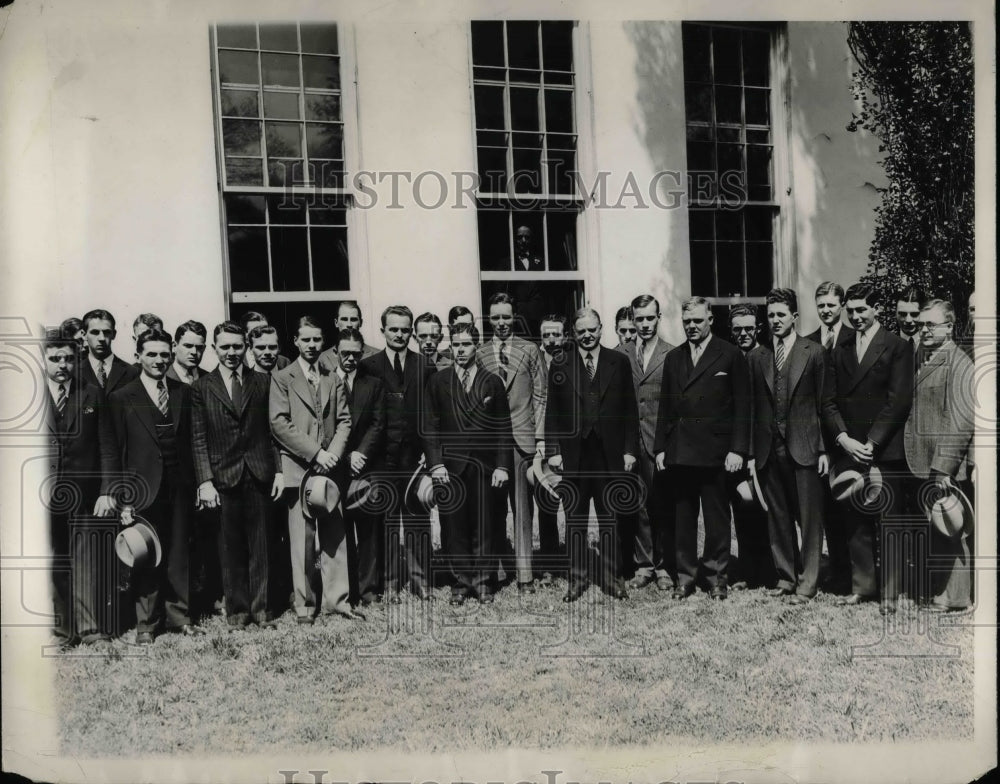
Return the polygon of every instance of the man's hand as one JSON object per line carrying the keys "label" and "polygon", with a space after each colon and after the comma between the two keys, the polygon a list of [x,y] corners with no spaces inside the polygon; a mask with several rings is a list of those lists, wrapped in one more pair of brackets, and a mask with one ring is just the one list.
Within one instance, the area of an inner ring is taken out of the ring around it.
{"label": "man's hand", "polygon": [[351,470],[354,475],[358,475],[364,468],[368,458],[363,453],[356,451],[352,451],[349,457]]}
{"label": "man's hand", "polygon": [[551,469],[557,472],[561,472],[563,468],[563,459],[561,454],[556,454],[549,458],[548,462]]}
{"label": "man's hand", "polygon": [[314,462],[316,465],[319,473],[324,474],[329,472],[336,466],[337,458],[330,452],[322,448],[315,457]]}
{"label": "man's hand", "polygon": [[134,524],[134,507],[130,506],[125,506],[122,510],[120,520],[122,526],[128,526]]}
{"label": "man's hand", "polygon": [[113,516],[116,510],[116,503],[113,497],[106,495],[99,497],[96,501],[94,509],[94,516],[103,517]]}
{"label": "man's hand", "polygon": [[857,462],[866,465],[870,464],[873,459],[873,450],[871,446],[862,443],[850,437],[845,434],[838,442],[847,454]]}
{"label": "man's hand", "polygon": [[954,483],[949,475],[935,471],[934,475],[934,479],[936,490],[942,495],[946,495],[951,493],[954,487]]}
{"label": "man's hand", "polygon": [[219,495],[217,490],[211,480],[207,480],[198,487],[197,494],[197,508],[201,509],[206,508],[211,509],[219,506]]}
{"label": "man's hand", "polygon": [[496,468],[492,475],[491,483],[492,487],[497,488],[501,487],[506,484],[509,478],[507,470],[503,468]]}
{"label": "man's hand", "polygon": [[271,500],[277,501],[283,492],[284,488],[283,474],[279,472],[274,475],[271,492]]}
{"label": "man's hand", "polygon": [[655,457],[655,464],[656,470],[661,471],[666,470],[665,456],[665,452],[658,452]]}
{"label": "man's hand", "polygon": [[450,482],[450,477],[446,467],[442,464],[439,464],[432,469],[430,473],[432,480],[446,484]]}
{"label": "man's hand", "polygon": [[748,470],[752,473],[756,471],[756,462],[755,458],[750,458],[747,462],[747,466]]}
{"label": "man's hand", "polygon": [[828,455],[824,454],[819,455],[818,462],[818,473],[821,477],[825,476],[829,473],[830,463]]}
{"label": "man's hand", "polygon": [[738,454],[730,451],[725,458],[725,470],[730,473],[734,473],[739,471],[743,468],[744,462],[743,457]]}
{"label": "man's hand", "polygon": [[535,458],[544,458],[545,449],[545,445],[544,441],[536,441],[536,445]]}
{"label": "man's hand", "polygon": [[636,461],[636,456],[629,454],[625,454],[623,458],[624,464],[624,471],[628,472],[632,471],[635,465]]}

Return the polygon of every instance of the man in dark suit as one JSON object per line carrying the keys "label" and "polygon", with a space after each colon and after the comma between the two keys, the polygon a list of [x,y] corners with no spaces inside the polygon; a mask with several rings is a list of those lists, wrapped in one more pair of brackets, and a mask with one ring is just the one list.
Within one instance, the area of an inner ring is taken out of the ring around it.
{"label": "man in dark suit", "polygon": [[[360,307],[355,300],[346,300],[338,303],[335,324],[336,332],[346,329],[355,329],[361,331],[363,324],[363,319]],[[321,354],[319,362],[331,372],[335,371],[338,366],[336,354],[336,345],[332,345]],[[377,353],[378,349],[363,342],[362,360]]]}
{"label": "man in dark suit", "polygon": [[[116,456],[129,486],[122,501],[139,513],[154,527],[162,544],[165,564],[133,571],[133,588],[136,594],[137,644],[150,645],[163,620],[167,630],[188,635],[202,634],[202,630],[192,624],[189,608],[190,521],[194,508],[194,474],[191,461],[190,388],[165,376],[172,354],[172,339],[161,330],[153,329],[140,336],[137,345],[142,375],[111,394],[109,401],[118,449]],[[129,524],[132,515],[127,511],[123,513],[123,523]]]}
{"label": "man in dark suit", "polygon": [[[885,530],[886,518],[899,516],[901,505],[900,479],[905,471],[903,429],[912,404],[913,382],[913,355],[905,341],[882,328],[878,322],[874,290],[869,284],[855,283],[846,292],[846,311],[856,332],[854,344],[835,347],[832,360],[836,389],[832,414],[828,421],[828,442],[836,444],[840,453],[854,461],[862,470],[874,466],[880,468],[888,497],[883,514],[865,512],[852,504],[845,509],[852,574],[852,593],[841,602],[851,605],[876,599],[881,591],[880,613],[894,613],[899,591],[899,553],[889,551],[890,542]],[[881,580],[875,575],[876,531],[882,536]]]}
{"label": "man in dark suit", "polygon": [[426,312],[416,317],[414,324],[414,330],[413,339],[417,346],[419,352],[429,364],[433,365],[437,370],[441,370],[453,364],[453,358],[450,352],[446,355],[438,349],[443,338],[443,326],[439,317],[432,312]]}
{"label": "man in dark suit", "polygon": [[[829,573],[824,589],[833,593],[850,594],[851,570],[844,514],[840,504],[834,500],[828,484],[824,483],[824,507],[825,533],[829,562]],[[841,285],[832,281],[825,281],[818,286],[815,293],[815,302],[821,327],[805,337],[821,344],[830,354],[835,346],[854,345],[854,330],[842,321],[842,314],[845,302],[845,292]]]}
{"label": "man in dark suit", "polygon": [[705,534],[703,566],[712,599],[721,600],[727,598],[727,571],[731,540],[726,474],[740,471],[749,450],[750,410],[748,369],[740,351],[733,345],[711,335],[712,314],[707,299],[692,296],[682,304],[682,321],[687,341],[670,352],[665,361],[655,444],[657,469],[666,470],[675,497],[676,523],[676,552],[678,579],[672,598],[683,600],[694,592],[698,568],[697,537],[699,502],[703,511]]}
{"label": "man in dark suit", "polygon": [[917,285],[907,285],[895,294],[895,315],[900,337],[906,341],[914,357],[914,373],[917,369],[921,342],[918,323],[919,315],[923,303],[926,299],[924,292]]}
{"label": "man in dark suit", "polygon": [[108,311],[98,309],[87,312],[82,319],[85,331],[85,339],[88,350],[87,360],[83,363],[79,376],[81,381],[101,389],[107,397],[120,388],[139,376],[138,368],[120,358],[112,353],[112,343],[117,333],[115,319]]}
{"label": "man in dark suit", "polygon": [[[557,521],[558,500],[553,498],[552,503],[537,504],[538,512],[539,551],[541,558],[541,574],[539,585],[546,587],[553,583],[553,571],[557,571],[565,555],[565,547],[560,542]],[[543,363],[547,390],[553,368],[566,361],[566,334],[568,330],[567,318],[560,314],[549,314],[542,319],[540,327]],[[535,468],[541,470],[542,455],[535,458]],[[539,415],[544,423],[545,415],[544,406]]]}
{"label": "man in dark suit", "polygon": [[268,413],[269,379],[265,375],[247,370],[243,364],[246,347],[242,327],[228,320],[216,326],[213,333],[213,347],[219,362],[215,370],[199,379],[192,387],[192,440],[198,505],[209,509],[220,508],[221,572],[228,625],[232,628],[241,628],[251,623],[268,628],[276,628],[268,614],[268,546],[267,513],[269,502],[279,498],[283,489],[282,475],[276,472],[276,456],[271,437]]}
{"label": "man in dark suit", "polygon": [[[239,323],[248,337],[259,327],[269,327],[269,321],[265,315],[256,311],[248,311],[241,316]],[[269,370],[281,370],[288,366],[292,361],[286,356],[276,352],[274,364]],[[256,353],[252,351],[247,351],[244,357],[244,362],[249,369],[256,369]],[[277,337],[276,329],[273,334]]]}
{"label": "man in dark suit", "polygon": [[622,548],[614,510],[608,507],[606,492],[610,482],[633,471],[639,450],[639,426],[636,401],[628,359],[619,352],[600,346],[601,323],[599,314],[590,307],[576,311],[574,322],[577,349],[560,369],[549,376],[545,416],[546,451],[550,453],[549,464],[555,470],[564,472],[564,479],[574,490],[571,507],[567,509],[567,544],[570,550],[570,580],[565,602],[575,602],[588,587],[587,550],[587,530],[590,500],[593,500],[597,515],[601,546],[601,570],[604,590],[616,598],[628,598],[621,576]]}
{"label": "man in dark suit", "polygon": [[476,361],[478,330],[474,325],[457,325],[451,336],[455,364],[430,378],[427,391],[427,456],[433,480],[444,484],[460,482],[462,491],[456,494],[455,503],[441,503],[439,511],[450,532],[448,556],[454,577],[451,603],[458,606],[474,595],[483,603],[492,601],[492,589],[488,582],[492,533],[492,526],[499,524],[495,517],[499,510],[490,497],[490,488],[502,488],[508,483],[514,460],[512,425],[506,390],[501,379]]}
{"label": "man in dark suit", "polygon": [[180,325],[175,331],[174,338],[174,360],[167,372],[167,377],[191,385],[206,373],[200,366],[205,351],[207,340],[207,328],[201,323],[194,320],[189,320]]}
{"label": "man in dark suit", "polygon": [[674,346],[658,337],[660,307],[657,300],[647,293],[633,299],[629,308],[637,335],[634,342],[626,344],[637,402],[640,429],[639,472],[646,487],[646,501],[634,517],[634,534],[625,540],[626,553],[631,552],[634,560],[633,588],[641,588],[655,581],[659,590],[671,590],[674,586],[673,574],[675,570],[674,547],[674,504],[663,494],[666,488],[655,470],[654,443],[665,357]]}
{"label": "man in dark suit", "polygon": [[427,381],[437,370],[426,363],[420,355],[407,348],[412,332],[413,313],[406,306],[391,306],[382,313],[381,320],[386,349],[361,361],[364,372],[382,381],[386,403],[386,447],[384,465],[387,480],[394,485],[393,505],[387,510],[384,521],[385,528],[379,532],[381,544],[386,546],[385,580],[390,602],[399,602],[398,592],[403,586],[398,574],[396,537],[402,522],[408,584],[415,595],[422,600],[430,600],[432,586],[429,572],[431,545],[429,515],[412,513],[405,505],[405,491],[409,479],[426,449],[421,423]]}
{"label": "man in dark suit", "polygon": [[[767,314],[771,335],[769,345],[760,345],[750,353],[749,359],[753,412],[751,459],[760,478],[768,508],[768,536],[777,579],[774,595],[787,596],[790,604],[806,603],[816,595],[823,536],[823,493],[821,477],[827,474],[829,466],[823,439],[822,419],[830,414],[834,380],[828,370],[829,358],[820,344],[800,338],[793,328],[799,316],[795,291],[783,288],[771,290],[766,297]],[[800,554],[795,526],[796,519],[800,524],[802,545]]]}
{"label": "man in dark suit", "polygon": [[338,333],[335,344],[338,360],[337,375],[343,383],[351,418],[351,429],[345,449],[346,458],[337,472],[344,508],[345,521],[349,536],[353,535],[357,543],[357,592],[360,605],[369,605],[378,600],[382,591],[379,582],[382,554],[378,535],[382,521],[364,508],[348,509],[348,489],[352,479],[369,478],[378,473],[385,447],[385,399],[381,381],[360,368],[364,342],[360,332],[353,328],[345,328]]}
{"label": "man in dark suit", "polygon": [[[107,490],[114,477],[114,434],[101,390],[76,380],[78,348],[74,338],[52,333],[47,335],[43,346],[47,392],[45,396],[45,424],[51,444],[48,482],[50,544],[56,558],[69,558],[70,572],[54,571],[52,577],[57,623],[55,633],[65,645],[77,641],[87,645],[109,639],[99,619],[99,609],[107,600],[102,589],[104,576],[94,572],[90,542],[86,536],[70,537],[70,522],[75,515],[107,516],[115,512],[115,504]],[[60,501],[69,498],[69,505]]]}

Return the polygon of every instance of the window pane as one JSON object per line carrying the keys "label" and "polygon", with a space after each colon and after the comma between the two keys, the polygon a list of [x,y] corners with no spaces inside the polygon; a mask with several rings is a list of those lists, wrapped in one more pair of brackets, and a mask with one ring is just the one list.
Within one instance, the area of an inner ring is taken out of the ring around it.
{"label": "window pane", "polygon": [[691,293],[695,296],[716,296],[714,272],[713,244],[708,242],[691,242]]}
{"label": "window pane", "polygon": [[710,142],[688,142],[687,147],[687,165],[689,171],[705,171],[714,172],[716,168],[715,163],[715,144]]}
{"label": "window pane", "polygon": [[262,185],[262,158],[230,158],[225,158],[226,179],[227,185]]}
{"label": "window pane", "polygon": [[231,228],[228,232],[228,250],[232,291],[270,291],[268,275],[268,261],[266,228]]}
{"label": "window pane", "polygon": [[770,144],[770,130],[748,129],[746,131],[747,142],[755,144]]}
{"label": "window pane", "polygon": [[274,187],[301,185],[305,185],[303,163],[302,159],[268,159],[268,185]]}
{"label": "window pane", "polygon": [[751,242],[746,244],[746,252],[748,287],[747,296],[764,296],[772,288],[773,270],[773,243],[764,243]]}
{"label": "window pane", "polygon": [[218,57],[221,83],[257,85],[259,81],[256,53],[219,50]]}
{"label": "window pane", "polygon": [[503,37],[503,22],[494,22],[475,21],[471,22],[473,61],[475,65],[504,66]]}
{"label": "window pane", "polygon": [[[517,237],[519,230],[524,238],[524,242],[513,241],[514,257],[513,270],[518,271],[526,271],[527,261],[535,265],[536,260],[544,263],[545,254],[543,221],[546,213],[539,212],[518,212],[512,214],[513,239]],[[528,229],[526,233],[521,230]]]}
{"label": "window pane", "polygon": [[549,187],[550,193],[571,195],[576,193],[575,159],[575,152],[553,150],[549,149],[548,154],[548,167]]}
{"label": "window pane", "polygon": [[573,92],[565,90],[545,90],[545,128],[551,132],[559,132],[572,133],[574,129],[573,114]]}
{"label": "window pane", "polygon": [[255,118],[259,116],[259,104],[257,90],[242,90],[222,89],[221,94],[222,114],[231,116]]}
{"label": "window pane", "polygon": [[302,156],[300,132],[301,124],[295,123],[265,122],[268,157],[282,157],[297,158]]}
{"label": "window pane", "polygon": [[717,262],[718,288],[718,296],[732,296],[745,294],[743,280],[743,244],[735,242],[720,242],[716,244]]}
{"label": "window pane", "polygon": [[696,209],[689,209],[689,232],[691,240],[707,240],[709,241],[713,239],[713,212]]}
{"label": "window pane", "polygon": [[513,130],[539,130],[538,91],[534,89],[511,88],[511,126]]}
{"label": "window pane", "polygon": [[715,221],[717,239],[724,241],[738,241],[743,239],[741,213],[727,210],[715,210]]}
{"label": "window pane", "polygon": [[299,119],[299,98],[298,93],[264,91],[264,103],[265,117],[283,119]]}
{"label": "window pane", "polygon": [[716,101],[716,119],[718,123],[735,124],[742,124],[741,105],[741,89],[734,87],[716,87],[715,91]]}
{"label": "window pane", "polygon": [[302,62],[304,85],[308,88],[321,88],[335,90],[340,90],[339,59],[334,57],[302,56]]}
{"label": "window pane", "polygon": [[546,214],[548,234],[548,269],[556,271],[573,271],[577,270],[576,224],[577,212],[550,212]]}
{"label": "window pane", "polygon": [[508,62],[510,68],[539,69],[540,65],[538,47],[538,22],[507,22],[508,50],[509,55]]}
{"label": "window pane", "polygon": [[505,192],[507,187],[506,158],[506,148],[479,147],[477,153],[479,174],[481,183],[479,188],[483,192],[496,193]]}
{"label": "window pane", "polygon": [[[572,44],[572,22],[559,22],[545,21],[541,23],[544,69],[549,70],[572,71],[573,67]],[[545,79],[549,80],[548,73]]]}
{"label": "window pane", "polygon": [[344,160],[319,160],[313,159],[310,163],[310,170],[312,173],[313,181],[321,187],[332,188],[341,188],[345,187]]}
{"label": "window pane", "polygon": [[336,94],[324,94],[306,93],[305,98],[305,111],[307,120],[341,121],[341,96]]}
{"label": "window pane", "polygon": [[267,196],[268,216],[271,224],[291,224],[304,225],[306,221],[306,197],[293,197],[288,195]]}
{"label": "window pane", "polygon": [[261,64],[264,85],[275,86],[300,87],[299,75],[298,55],[261,53]]}
{"label": "window pane", "polygon": [[515,193],[539,193],[541,189],[541,151],[537,149],[523,149],[514,148],[513,153],[513,184]]}
{"label": "window pane", "polygon": [[693,141],[712,141],[714,138],[714,127],[710,125],[687,125],[687,139]]}
{"label": "window pane", "polygon": [[726,144],[717,144],[718,164],[718,171],[720,176],[726,172],[731,171],[742,172],[744,168],[742,154],[742,145]]}
{"label": "window pane", "polygon": [[486,271],[509,271],[513,268],[510,253],[510,242],[508,213],[500,210],[486,210],[481,208],[477,211],[480,269]]}
{"label": "window pane", "polygon": [[298,52],[298,39],[296,24],[260,24],[260,48],[290,52]]}
{"label": "window pane", "polygon": [[309,233],[311,239],[312,251],[314,290],[348,290],[350,286],[346,227],[312,228]]}
{"label": "window pane", "polygon": [[253,49],[257,48],[256,26],[252,24],[245,24],[241,25],[218,25],[217,30],[218,46],[223,47],[231,47]]}
{"label": "window pane", "polygon": [[708,85],[688,85],[685,90],[685,102],[686,118],[688,122],[695,122],[710,123],[714,122],[712,110],[712,88]]}
{"label": "window pane", "polygon": [[[263,196],[239,194],[226,194],[225,199],[227,223],[231,224],[265,224],[265,202]],[[258,161],[257,166],[259,174],[260,165]]]}
{"label": "window pane", "polygon": [[771,182],[771,147],[750,145],[747,149],[748,159],[748,183],[751,187],[755,185],[769,186]]}
{"label": "window pane", "polygon": [[504,129],[503,88],[490,86],[476,85],[474,90],[476,119],[476,127],[488,129]]}
{"label": "window pane", "polygon": [[301,24],[301,51],[305,53],[328,54],[338,54],[337,24]]}
{"label": "window pane", "polygon": [[340,123],[330,124],[306,123],[307,149],[310,158],[342,158],[343,127]]}
{"label": "window pane", "polygon": [[716,129],[717,136],[717,140],[721,142],[736,143],[740,143],[742,140],[742,127],[723,127],[721,126]]}
{"label": "window pane", "polygon": [[748,208],[743,211],[745,223],[746,236],[748,240],[771,242],[772,238],[772,210],[768,208],[761,208]]}
{"label": "window pane", "polygon": [[741,34],[739,30],[722,28],[713,28],[714,82],[718,84],[740,84],[740,42]]}
{"label": "window pane", "polygon": [[269,230],[270,234],[272,269],[275,291],[303,291],[310,290],[309,271],[306,228],[302,227],[273,227]]}
{"label": "window pane", "polygon": [[743,31],[743,53],[744,83],[748,85],[761,86],[767,86],[769,82],[770,37],[767,32]]}
{"label": "window pane", "polygon": [[254,121],[224,119],[222,123],[224,150],[227,155],[260,155],[260,122]]}
{"label": "window pane", "polygon": [[702,26],[684,24],[682,29],[684,62],[684,81],[710,82],[711,78],[710,67],[710,37],[709,28]]}
{"label": "window pane", "polygon": [[321,204],[316,206],[309,206],[309,217],[310,223],[314,225],[335,226],[346,226],[346,211],[344,207],[340,206],[329,206]]}
{"label": "window pane", "polygon": [[747,89],[745,92],[746,104],[746,122],[750,125],[767,125],[770,123],[769,112],[769,101],[770,91],[766,89]]}

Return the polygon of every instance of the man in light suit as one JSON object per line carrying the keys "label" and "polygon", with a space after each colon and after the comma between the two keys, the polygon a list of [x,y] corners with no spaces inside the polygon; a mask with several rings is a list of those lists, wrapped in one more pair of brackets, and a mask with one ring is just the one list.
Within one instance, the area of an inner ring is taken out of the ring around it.
{"label": "man in light suit", "polygon": [[[344,329],[355,329],[361,331],[363,324],[363,319],[360,307],[355,300],[346,300],[338,303],[335,324],[335,330],[338,332]],[[320,363],[331,372],[335,371],[339,364],[336,355],[336,344],[323,351],[320,357]],[[362,354],[363,359],[378,353],[378,349],[364,342]]]}
{"label": "man in light suit", "polygon": [[564,602],[577,601],[589,584],[587,564],[587,529],[591,499],[596,509],[601,545],[601,566],[603,589],[615,598],[624,599],[628,597],[621,576],[622,547],[613,510],[608,507],[606,492],[610,482],[632,472],[639,452],[639,426],[636,401],[628,359],[619,352],[600,346],[601,323],[599,314],[591,308],[582,308],[575,313],[574,326],[577,349],[559,369],[566,372],[553,372],[549,378],[545,414],[546,451],[551,453],[549,464],[555,470],[564,472],[564,479],[573,489],[573,502],[567,510],[567,542],[570,552],[570,581]]}
{"label": "man in light suit", "polygon": [[[142,375],[111,394],[109,402],[117,443],[115,472],[124,471],[128,487],[119,505],[133,507],[154,527],[163,547],[164,561],[159,567],[149,566],[132,571],[133,588],[136,595],[137,645],[150,645],[163,621],[167,630],[190,636],[204,633],[193,624],[190,611],[190,528],[195,499],[190,426],[190,388],[165,377],[172,355],[172,338],[162,330],[152,329],[139,336],[137,344]],[[131,523],[131,512],[123,511],[122,522]]]}
{"label": "man in light suit", "polygon": [[[974,365],[954,341],[955,313],[951,302],[932,298],[924,304],[918,316],[918,329],[923,357],[915,382],[913,405],[904,427],[904,449],[909,469],[916,479],[908,490],[919,499],[926,490],[921,486],[932,482],[939,495],[949,493],[955,485],[974,502],[969,466],[975,423]],[[930,525],[930,552],[937,558],[950,559],[947,571],[930,575],[930,598],[925,609],[937,612],[961,611],[972,606],[972,526],[968,525],[956,536],[947,538]],[[927,568],[926,563],[918,563],[921,572]]]}
{"label": "man in light suit", "polygon": [[82,319],[85,331],[85,339],[88,351],[87,360],[83,363],[79,377],[81,381],[101,389],[106,397],[139,376],[139,369],[112,353],[112,342],[117,335],[115,318],[107,310],[95,309],[86,313]]}
{"label": "man in light suit", "polygon": [[[900,515],[902,501],[900,479],[906,470],[902,431],[911,407],[913,383],[913,355],[905,341],[882,328],[878,322],[874,289],[869,284],[855,283],[846,292],[848,316],[855,330],[855,344],[833,348],[832,363],[836,387],[833,414],[828,420],[828,443],[836,445],[840,454],[850,458],[863,470],[875,466],[881,470],[889,501],[882,514],[868,513],[851,503],[844,508],[852,570],[852,593],[840,603],[854,605],[881,597],[880,613],[894,613],[900,587],[898,553],[892,551],[894,543],[886,534],[886,520]],[[875,568],[876,534],[882,538],[881,575],[877,576]]]}
{"label": "man in light suit", "polygon": [[[323,333],[317,321],[307,315],[299,318],[293,342],[299,352],[298,358],[287,367],[271,376],[269,414],[272,432],[280,447],[288,521],[293,587],[293,607],[298,624],[312,624],[316,613],[350,616],[348,559],[344,524],[339,512],[314,519],[306,516],[300,497],[300,486],[307,469],[321,475],[331,475],[343,456],[350,433],[351,421],[346,396],[339,378],[318,363],[323,344]],[[318,601],[314,593],[315,541],[318,530],[320,549],[321,594]]]}
{"label": "man in light suit", "polygon": [[180,325],[176,330],[174,336],[174,360],[167,372],[167,377],[181,382],[190,386],[206,372],[199,367],[205,351],[207,338],[207,329],[201,322],[190,320]]}
{"label": "man in light suit", "polygon": [[[823,491],[821,477],[828,473],[829,462],[824,443],[822,421],[831,414],[833,379],[828,370],[829,358],[820,344],[802,339],[793,329],[798,318],[797,297],[793,290],[782,288],[773,290],[766,295],[767,314],[771,335],[769,345],[759,345],[749,356],[753,419],[751,461],[759,475],[768,509],[768,536],[777,579],[774,595],[786,596],[791,604],[805,604],[816,595],[823,538]],[[795,527],[796,519],[800,524],[802,545],[800,554]]]}
{"label": "man in light suit", "polygon": [[528,484],[526,470],[536,456],[544,453],[544,413],[546,377],[540,352],[536,344],[514,334],[515,303],[507,293],[499,292],[488,300],[488,316],[493,333],[492,339],[479,354],[478,360],[486,370],[500,377],[507,395],[514,436],[512,460],[514,481],[508,484],[503,494],[496,494],[498,506],[494,516],[497,552],[506,552],[506,517],[508,496],[513,510],[515,564],[518,589],[523,592],[534,592],[531,560],[533,509],[531,489]]}
{"label": "man in light suit", "polygon": [[244,368],[245,337],[239,324],[228,321],[216,326],[213,333],[213,347],[219,362],[215,370],[201,377],[192,387],[192,439],[198,506],[210,509],[220,508],[221,570],[227,622],[231,628],[241,628],[253,623],[265,628],[276,628],[268,613],[268,544],[267,515],[270,502],[279,498],[283,489],[283,474],[276,472],[277,461],[271,436],[268,412],[269,381],[267,376]]}
{"label": "man in light suit", "polygon": [[477,362],[478,331],[475,325],[457,325],[451,336],[456,364],[429,378],[427,393],[427,447],[432,479],[443,484],[459,481],[462,487],[455,504],[442,504],[439,511],[450,532],[448,556],[453,574],[452,605],[460,605],[468,598],[477,596],[482,603],[491,602],[493,592],[489,584],[491,526],[497,522],[492,515],[500,511],[490,497],[490,491],[501,488],[508,483],[514,459],[511,419],[506,390],[501,379]]}
{"label": "man in light suit", "polygon": [[622,536],[628,554],[631,542],[634,565],[633,588],[641,588],[655,581],[659,590],[671,590],[674,586],[673,574],[675,570],[674,547],[674,512],[672,501],[664,496],[665,486],[655,469],[654,443],[665,357],[674,346],[659,337],[660,305],[654,297],[645,293],[632,300],[630,309],[637,336],[635,342],[626,344],[637,402],[640,430],[640,448],[638,458],[638,469],[646,488],[646,500],[634,518],[634,530],[631,537]]}
{"label": "man in light suit", "polygon": [[746,363],[736,346],[711,336],[712,315],[707,299],[692,296],[682,304],[682,323],[688,341],[670,352],[665,361],[654,448],[658,470],[666,470],[675,497],[677,581],[672,597],[680,601],[693,594],[698,570],[697,537],[699,501],[703,512],[705,532],[703,567],[713,600],[727,599],[727,572],[731,540],[726,474],[741,471],[749,448],[750,414],[749,381]]}

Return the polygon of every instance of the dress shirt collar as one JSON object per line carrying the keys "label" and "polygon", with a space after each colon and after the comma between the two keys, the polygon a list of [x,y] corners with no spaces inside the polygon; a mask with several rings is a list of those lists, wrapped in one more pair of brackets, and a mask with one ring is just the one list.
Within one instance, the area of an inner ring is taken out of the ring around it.
{"label": "dress shirt collar", "polygon": [[713,334],[710,332],[700,344],[696,344],[689,341],[688,342],[692,360],[697,356],[703,354],[713,337]]}
{"label": "dress shirt collar", "polygon": [[162,378],[158,381],[149,376],[144,372],[140,372],[140,380],[150,398],[154,404],[158,406],[159,402],[159,394],[158,385],[161,381],[166,387],[166,378]]}
{"label": "dress shirt collar", "polygon": [[[193,383],[197,378],[198,371],[197,368],[190,370],[180,365],[175,361],[173,364],[174,371],[180,381],[189,385]],[[228,374],[228,370],[224,369],[223,372]]]}
{"label": "dress shirt collar", "polygon": [[821,335],[821,343],[825,345],[831,333],[833,336],[833,345],[836,346],[843,323],[842,321],[838,320],[832,328],[822,324]]}
{"label": "dress shirt collar", "polygon": [[405,373],[406,363],[406,349],[399,351],[395,351],[386,346],[385,353],[389,362],[390,367],[395,367],[395,356],[399,355],[400,364]]}
{"label": "dress shirt collar", "polygon": [[[473,384],[478,372],[477,364],[474,360],[467,369],[469,372],[469,385]],[[459,382],[462,383],[466,369],[456,363],[454,367],[458,376]]]}
{"label": "dress shirt collar", "polygon": [[352,371],[349,373],[346,372],[338,365],[336,372],[341,381],[350,385],[353,390],[354,381],[356,377],[357,370]]}
{"label": "dress shirt collar", "polygon": [[863,336],[867,346],[880,328],[880,324],[878,320],[875,320],[866,332],[857,331],[858,340]]}
{"label": "dress shirt collar", "polygon": [[[784,345],[786,361],[788,357],[796,339],[797,334],[793,329],[782,341]],[[772,345],[772,349],[776,351],[777,347],[778,339],[774,338]]]}
{"label": "dress shirt collar", "polygon": [[220,365],[219,370],[228,393],[232,396],[232,376],[233,372],[237,372],[242,385],[245,381],[242,362],[235,371]]}
{"label": "dress shirt collar", "polygon": [[99,377],[99,368],[103,363],[105,374],[106,376],[110,374],[111,366],[113,361],[114,355],[110,354],[103,360],[98,360],[91,352],[88,356],[88,360],[95,375]]}
{"label": "dress shirt collar", "polygon": [[586,350],[581,347],[578,347],[578,351],[582,360],[586,365],[586,358],[588,353],[592,354],[594,363],[596,368],[599,358],[599,353],[601,349],[601,345],[599,344],[589,351]]}
{"label": "dress shirt collar", "polygon": [[[59,389],[60,384],[47,377],[48,386],[53,402],[58,402],[59,394],[58,387]],[[71,387],[72,380],[63,383],[63,385],[68,395]]]}
{"label": "dress shirt collar", "polygon": [[308,379],[310,371],[310,367],[316,370],[317,376],[319,373],[318,362],[310,366],[308,362],[305,361],[301,355],[296,360],[299,364],[299,365],[307,379]]}

